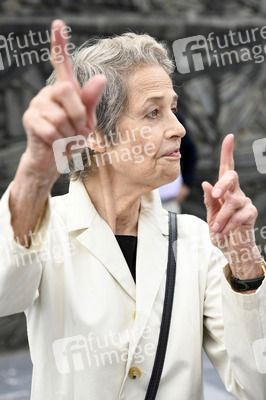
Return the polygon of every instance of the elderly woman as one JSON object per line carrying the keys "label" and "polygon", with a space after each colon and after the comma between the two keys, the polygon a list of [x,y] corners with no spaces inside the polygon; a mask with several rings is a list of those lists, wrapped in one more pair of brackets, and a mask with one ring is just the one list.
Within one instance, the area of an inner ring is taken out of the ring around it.
{"label": "elderly woman", "polygon": [[[33,369],[32,400],[132,400],[145,398],[154,366],[163,310],[168,252],[168,214],[162,207],[156,188],[176,179],[180,168],[180,141],[186,132],[175,116],[177,101],[170,76],[173,66],[164,46],[148,35],[126,34],[112,38],[102,39],[90,46],[82,47],[75,54],[72,67],[65,53],[63,62],[58,63],[53,50],[57,45],[64,49],[66,42],[60,31],[64,23],[55,20],[52,44],[52,61],[56,74],[51,77],[48,85],[33,99],[22,120],[29,140],[13,182],[0,203],[1,233],[7,244],[1,251],[0,297],[0,314],[5,315],[25,311]],[[263,340],[266,330],[265,286],[263,264],[252,234],[257,212],[240,188],[233,164],[233,135],[228,135],[223,143],[219,179],[214,187],[207,182],[203,183],[208,224],[194,217],[185,215],[178,216],[177,267],[171,323],[164,366],[156,398],[160,400],[202,400],[202,346],[219,373],[228,391],[243,400],[262,400],[266,397],[265,363]],[[58,176],[58,166],[66,165],[72,153],[72,179],[68,194],[51,199],[49,193]],[[82,164],[78,150],[83,152]]]}

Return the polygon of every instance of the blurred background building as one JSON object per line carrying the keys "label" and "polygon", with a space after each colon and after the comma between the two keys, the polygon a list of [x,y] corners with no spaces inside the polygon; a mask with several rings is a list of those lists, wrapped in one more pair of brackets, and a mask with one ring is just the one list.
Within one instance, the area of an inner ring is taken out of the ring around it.
{"label": "blurred background building", "polygon": [[[71,42],[77,46],[92,36],[102,36],[118,34],[129,31],[149,34],[167,42],[170,51],[173,55],[172,45],[175,40],[197,36],[205,40],[201,49],[206,45],[207,38],[217,38],[209,41],[214,47],[211,62],[206,50],[196,53],[195,43],[190,42],[190,56],[186,59],[194,62],[185,73],[175,72],[175,87],[180,96],[179,111],[185,119],[187,128],[198,149],[198,163],[190,195],[182,205],[183,212],[196,215],[204,219],[205,215],[201,182],[207,180],[214,184],[217,177],[221,144],[225,135],[231,132],[235,133],[235,161],[241,184],[245,192],[253,201],[259,211],[257,239],[265,256],[266,243],[265,238],[260,232],[266,225],[266,176],[257,171],[252,145],[255,140],[265,137],[266,117],[266,60],[255,59],[253,49],[255,44],[262,47],[264,56],[266,51],[266,39],[258,34],[266,24],[266,0],[64,0],[0,0],[0,196],[2,195],[13,177],[21,155],[25,148],[26,139],[21,120],[23,113],[32,97],[42,88],[51,71],[50,63],[44,58],[45,50],[49,50],[49,43],[35,44],[34,40],[25,44],[25,34],[29,39],[29,32],[40,32],[45,43],[45,34],[50,28],[52,20],[58,18],[63,19],[71,29]],[[24,316],[20,315],[0,319],[0,344],[13,347],[26,341]],[[238,47],[238,56],[242,57],[240,62],[236,54],[231,53],[221,66],[215,56],[222,49],[229,51],[236,50],[236,35],[229,45],[227,41],[230,32],[242,32],[242,41],[241,46],[246,48],[246,56],[241,55]],[[60,194],[67,191],[67,179],[64,175],[54,187],[53,194]],[[246,35],[253,30],[257,43]],[[20,38],[20,46],[14,38]]]}

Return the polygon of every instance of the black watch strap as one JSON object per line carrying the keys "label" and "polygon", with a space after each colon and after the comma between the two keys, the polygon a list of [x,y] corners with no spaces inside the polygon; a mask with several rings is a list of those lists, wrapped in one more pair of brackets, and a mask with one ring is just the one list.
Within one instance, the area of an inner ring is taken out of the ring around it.
{"label": "black watch strap", "polygon": [[245,280],[241,280],[232,276],[230,278],[231,284],[234,289],[238,291],[243,291],[254,290],[258,288],[264,280],[265,276],[263,274],[263,276],[253,279]]}

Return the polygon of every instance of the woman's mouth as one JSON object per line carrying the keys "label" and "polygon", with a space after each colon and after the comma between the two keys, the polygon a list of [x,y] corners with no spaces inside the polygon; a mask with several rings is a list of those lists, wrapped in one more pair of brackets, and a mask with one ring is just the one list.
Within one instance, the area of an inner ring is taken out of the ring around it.
{"label": "woman's mouth", "polygon": [[176,158],[181,157],[180,151],[179,149],[175,149],[175,150],[169,153],[165,154],[165,157],[174,157]]}

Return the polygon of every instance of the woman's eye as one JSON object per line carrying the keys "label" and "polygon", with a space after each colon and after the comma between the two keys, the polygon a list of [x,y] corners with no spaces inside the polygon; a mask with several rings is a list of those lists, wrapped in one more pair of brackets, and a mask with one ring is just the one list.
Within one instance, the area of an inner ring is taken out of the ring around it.
{"label": "woman's eye", "polygon": [[172,110],[173,113],[175,114],[177,111],[177,107],[173,107]]}
{"label": "woman's eye", "polygon": [[147,114],[147,116],[153,118],[157,117],[158,113],[158,109],[156,109]]}
{"label": "woman's eye", "polygon": [[[147,116],[154,119],[158,116],[159,112],[159,111],[160,110],[156,109],[147,114]],[[171,109],[173,113],[176,113],[177,111],[177,107],[172,107]]]}

